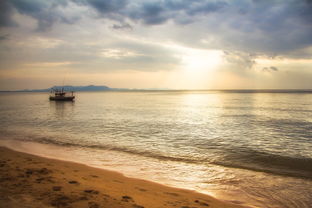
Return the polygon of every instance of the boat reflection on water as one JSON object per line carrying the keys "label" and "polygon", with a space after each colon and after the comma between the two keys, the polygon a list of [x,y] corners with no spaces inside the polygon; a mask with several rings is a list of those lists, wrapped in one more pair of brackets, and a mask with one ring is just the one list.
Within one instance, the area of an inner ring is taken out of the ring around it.
{"label": "boat reflection on water", "polygon": [[70,119],[74,116],[74,112],[75,102],[50,102],[50,115],[54,118],[59,120]]}
{"label": "boat reflection on water", "polygon": [[74,93],[73,91],[68,92],[63,89],[65,88],[60,88],[62,89],[53,89],[52,88],[51,93],[49,97],[49,100],[54,101],[74,101],[75,98]]}

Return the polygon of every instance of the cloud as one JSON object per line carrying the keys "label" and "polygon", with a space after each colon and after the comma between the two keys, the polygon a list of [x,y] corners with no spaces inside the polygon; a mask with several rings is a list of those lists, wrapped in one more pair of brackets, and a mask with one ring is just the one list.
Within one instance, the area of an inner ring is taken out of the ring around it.
{"label": "cloud", "polygon": [[112,28],[116,30],[131,30],[134,28],[128,23],[122,23],[120,24],[113,24]]}
{"label": "cloud", "polygon": [[[137,60],[140,69],[146,68],[143,64],[158,64],[162,61],[166,63],[179,63],[173,52],[148,43],[159,42],[169,42],[195,49],[208,50],[212,49],[225,51],[224,60],[234,69],[251,69],[255,64],[255,58],[260,55],[273,56],[311,57],[312,53],[311,47],[312,43],[312,1],[292,0],[286,0],[282,1],[276,0],[269,1],[251,0],[229,1],[225,0],[205,0],[201,1],[181,0],[154,0],[150,1],[138,0],[53,0],[49,1],[33,0],[1,0],[0,5],[0,27],[4,28],[13,27],[22,34],[26,33],[30,36],[48,36],[52,39],[61,38],[56,47],[46,48],[52,44],[44,43],[39,43],[44,49],[37,54],[39,59],[44,56],[44,62],[57,61],[67,61],[74,62],[82,60],[92,63],[98,62],[97,66],[103,64],[102,60],[95,60],[98,54],[109,49],[125,49],[145,56],[127,56],[115,51],[115,56],[122,57],[117,60],[124,66],[128,63],[134,64]],[[26,26],[16,16],[30,16],[37,24],[36,34],[25,30]],[[85,46],[86,38],[90,42],[100,39],[106,39],[97,45]],[[5,36],[0,36],[2,42],[9,41],[7,37],[11,37],[13,33],[8,31]],[[20,40],[12,40],[7,48],[13,48]],[[130,42],[129,37],[137,39],[136,45]],[[24,47],[25,51],[29,50],[35,53],[33,48]],[[268,71],[279,71],[267,67]],[[100,56],[108,61],[108,56]],[[51,28],[58,28],[50,33]],[[15,39],[23,39],[22,35]],[[17,52],[22,47],[16,47]],[[144,43],[143,39],[149,41]]]}
{"label": "cloud", "polygon": [[101,56],[109,58],[117,59],[121,59],[125,57],[133,57],[142,56],[142,54],[140,54],[134,51],[132,51],[125,49],[119,49],[113,48],[111,49],[105,49],[100,53],[100,57]]}
{"label": "cloud", "polygon": [[274,71],[278,71],[278,68],[273,66],[271,66],[270,69]]}
{"label": "cloud", "polygon": [[0,1],[0,27],[8,27],[17,26],[17,23],[13,20],[12,19],[12,12],[13,8],[9,2],[8,0],[4,0]]}
{"label": "cloud", "polygon": [[169,13],[167,13],[165,7],[164,9],[163,5],[152,3],[146,3],[142,5],[142,7],[138,10],[133,11],[130,17],[133,19],[137,20],[141,20],[146,24],[154,25],[155,24],[159,24],[163,23],[169,19]]}
{"label": "cloud", "polygon": [[70,4],[65,0],[42,1],[40,0],[4,0],[0,2],[1,10],[0,21],[0,27],[7,27],[18,26],[18,23],[14,20],[13,16],[14,12],[18,12],[19,14],[29,16],[37,20],[37,31],[45,31],[51,28],[55,22],[61,22],[66,24],[70,24],[74,23],[79,18],[73,17],[63,12],[66,7]]}
{"label": "cloud", "polygon": [[0,35],[0,41],[7,40],[8,40],[10,35],[8,34],[4,34],[6,35]]}
{"label": "cloud", "polygon": [[[193,2],[191,5],[191,7],[185,7],[187,14],[192,15],[192,16],[195,15],[203,14],[205,15],[211,12],[215,12],[229,5],[228,4],[228,3],[224,1],[207,1],[203,3],[199,3]],[[191,2],[189,1],[183,1],[185,2],[184,5],[186,6]]]}
{"label": "cloud", "polygon": [[[172,0],[158,0],[146,2],[144,1],[127,1],[123,0],[113,1],[111,0],[101,4],[97,1],[85,0],[84,4],[92,7],[99,13],[101,17],[113,19],[122,22],[129,20],[149,26],[160,25],[164,25],[172,21],[175,25],[174,29],[179,28],[186,30],[191,31],[188,37],[179,37],[175,36],[175,41],[179,41],[184,44],[193,45],[197,47],[211,47],[218,49],[238,50],[247,52],[254,51],[271,55],[280,54],[285,54],[291,51],[306,47],[312,44],[312,8],[311,1],[291,0],[280,1],[276,0],[268,1],[247,0],[235,1],[226,1],[222,0],[208,1]],[[218,40],[217,44],[204,44],[200,43],[200,38],[208,38]],[[169,39],[171,34],[168,34]]]}
{"label": "cloud", "polygon": [[224,57],[225,61],[231,65],[235,65],[234,70],[238,70],[238,71],[242,70],[251,69],[256,63],[255,61],[256,55],[241,52],[237,51],[224,51]]}
{"label": "cloud", "polygon": [[276,67],[272,66],[268,67],[264,67],[262,70],[262,71],[267,72],[276,72],[280,70]]}
{"label": "cloud", "polygon": [[83,4],[87,4],[91,6],[97,10],[99,12],[103,14],[114,13],[116,13],[126,6],[129,3],[125,0],[104,0],[106,1],[100,0],[73,0],[76,2]]}
{"label": "cloud", "polygon": [[206,15],[210,13],[215,12],[221,9],[227,5],[224,1],[201,1],[201,2],[186,0],[181,0],[175,1],[171,0],[163,1],[157,0],[159,1],[144,2],[144,1],[139,4],[134,4],[136,5],[129,4],[126,10],[122,13],[129,18],[136,21],[142,22],[147,25],[157,25],[162,24],[170,20],[178,24],[189,24],[197,20],[191,18],[197,15]]}
{"label": "cloud", "polygon": [[[192,45],[196,47],[208,48],[248,52],[253,51],[272,55],[279,54],[286,54],[293,50],[297,50],[312,45],[312,4],[310,0],[286,0],[282,1],[276,0],[269,1],[249,0],[232,1],[218,0],[190,1],[192,0],[156,0],[147,2],[142,0],[73,0],[69,1],[61,0],[42,1],[38,0],[2,0],[0,4],[1,8],[0,17],[0,27],[16,26],[17,23],[12,16],[14,12],[29,16],[37,20],[38,26],[36,31],[47,31],[56,23],[72,24],[85,16],[92,17],[96,12],[98,18],[116,21],[112,27],[115,29],[128,29],[138,27],[142,24],[148,26],[161,25],[165,25],[169,22],[174,23],[174,29],[181,29],[183,33],[192,33],[188,37],[180,36],[171,37],[170,28],[167,28],[168,32],[168,38],[173,38],[182,44]],[[75,9],[78,6],[93,10],[95,13],[87,12],[72,15],[70,11]],[[217,41],[203,44],[200,39],[212,39]]]}
{"label": "cloud", "polygon": [[310,23],[312,19],[312,7],[303,1],[288,0],[284,1],[254,1],[246,6],[247,9],[240,15],[238,15],[242,5],[238,4],[231,5],[231,11],[227,17],[223,26],[227,32],[222,38],[228,43],[236,40],[237,44],[234,43],[234,46],[243,50],[255,51],[274,54],[279,53],[283,53],[300,48],[305,47],[312,44],[312,28]]}
{"label": "cloud", "polygon": [[119,0],[108,0],[104,1],[100,0],[72,0],[76,3],[89,6],[96,10],[100,15],[101,17],[110,18],[122,21],[127,18],[132,20],[141,22],[147,25],[154,25],[161,24],[170,20],[178,23],[182,23],[181,18],[185,18],[187,16],[193,16],[201,14],[205,14],[217,11],[221,9],[228,4],[222,0],[212,1],[208,1],[196,2],[188,0],[165,0],[167,1],[160,0],[150,1],[148,2],[140,0],[135,1]]}

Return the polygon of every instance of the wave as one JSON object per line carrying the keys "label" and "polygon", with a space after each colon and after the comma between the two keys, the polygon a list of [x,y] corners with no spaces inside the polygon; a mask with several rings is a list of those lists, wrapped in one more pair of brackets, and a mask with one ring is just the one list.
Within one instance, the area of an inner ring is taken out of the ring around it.
{"label": "wave", "polygon": [[[99,144],[76,143],[56,140],[45,137],[40,137],[34,138],[33,136],[31,141],[45,144],[49,144],[67,147],[85,148],[114,151],[161,160],[162,161],[167,161],[208,165],[216,165],[231,168],[243,169],[248,170],[273,174],[277,175],[308,179],[312,181],[312,158],[298,157],[293,157],[278,155],[257,151],[250,149],[225,149],[215,152],[216,156],[212,156],[208,157],[204,155],[200,157],[191,157],[188,155],[183,156],[179,155],[164,155],[164,153],[142,150],[138,150],[133,148],[109,145]],[[28,142],[31,140],[16,138],[16,140]]]}
{"label": "wave", "polygon": [[312,158],[300,157],[295,157],[285,156],[256,151],[254,150],[248,149],[235,154],[232,150],[224,156],[222,160],[216,161],[212,163],[223,166],[233,168],[245,169],[260,172],[270,173],[272,174],[292,177],[303,178],[312,180]]}
{"label": "wave", "polygon": [[205,161],[206,160],[201,160],[189,158],[180,157],[168,156],[158,153],[147,151],[137,150],[126,147],[120,147],[110,145],[98,144],[80,144],[55,140],[44,137],[46,138],[41,138],[36,140],[36,142],[47,144],[51,144],[56,145],[68,147],[89,148],[93,149],[106,150],[121,152],[130,154],[135,155],[147,157],[165,161],[181,162],[188,163],[201,163]]}

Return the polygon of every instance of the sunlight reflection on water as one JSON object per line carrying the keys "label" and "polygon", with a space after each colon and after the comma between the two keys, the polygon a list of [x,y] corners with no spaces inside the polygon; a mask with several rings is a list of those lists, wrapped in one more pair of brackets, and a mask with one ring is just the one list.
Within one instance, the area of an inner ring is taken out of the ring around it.
{"label": "sunlight reflection on water", "polygon": [[[312,202],[311,178],[312,174],[312,94],[282,93],[229,93],[203,91],[173,92],[121,92],[79,93],[75,102],[49,102],[46,93],[0,93],[1,130],[1,139],[24,141],[22,148],[27,151],[50,156],[76,160],[92,165],[121,171],[130,176],[143,178],[179,187],[193,189],[227,199],[239,198],[257,206],[268,207],[308,207]],[[32,149],[28,147],[29,141],[39,143],[40,148]],[[61,155],[56,149],[67,149]]]}

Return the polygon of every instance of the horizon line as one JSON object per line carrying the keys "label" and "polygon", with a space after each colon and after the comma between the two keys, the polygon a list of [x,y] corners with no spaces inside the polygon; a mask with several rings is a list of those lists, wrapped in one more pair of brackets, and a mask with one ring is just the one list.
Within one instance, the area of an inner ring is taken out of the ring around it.
{"label": "horizon line", "polygon": [[[312,92],[312,87],[311,89],[303,88],[252,88],[245,88],[247,89],[241,88],[232,88],[234,89],[224,88],[204,89],[182,89],[162,88],[112,88],[108,87],[108,89],[98,90],[80,90],[83,91],[90,91],[88,92],[97,91],[99,92],[104,91],[237,91],[235,92],[242,91],[292,91],[305,91]],[[51,88],[41,89],[31,89],[11,90],[0,90],[0,92],[43,92],[52,88],[51,86]],[[84,87],[91,86],[98,87],[102,87],[105,85],[88,85],[84,86],[69,86],[72,87]]]}

